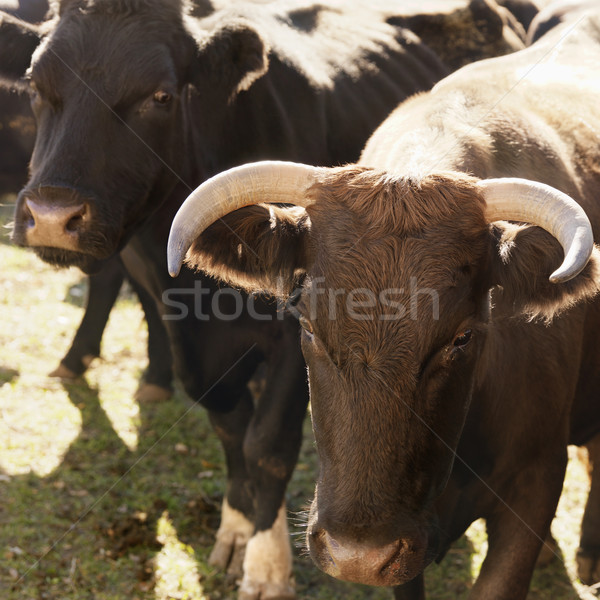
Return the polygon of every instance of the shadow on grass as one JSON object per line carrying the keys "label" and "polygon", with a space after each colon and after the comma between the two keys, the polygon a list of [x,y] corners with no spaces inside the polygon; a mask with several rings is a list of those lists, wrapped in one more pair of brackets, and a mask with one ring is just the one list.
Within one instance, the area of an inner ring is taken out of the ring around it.
{"label": "shadow on grass", "polygon": [[[211,600],[234,600],[234,583],[206,565],[219,519],[218,507],[226,483],[220,448],[204,410],[189,403],[180,393],[167,402],[139,405],[138,446],[132,449],[118,436],[103,405],[102,394],[84,379],[62,384],[72,405],[79,410],[81,421],[80,433],[70,445],[58,467],[46,478],[31,474],[5,477],[0,482],[0,520],[4,526],[3,539],[8,541],[0,565],[0,596],[4,600],[35,598],[51,600],[120,599],[157,600],[154,584],[155,558],[162,546],[157,540],[157,522],[166,511],[181,540],[193,547],[205,596]],[[296,543],[294,572],[300,600],[377,599],[392,599],[392,591],[339,582],[318,571]],[[426,571],[427,593],[430,600],[457,600],[467,597],[471,586],[473,545],[464,537],[453,545],[440,565],[432,565]],[[313,493],[316,468],[316,453],[307,419],[301,460],[288,491],[288,509],[296,514],[305,509]],[[579,596],[572,586],[562,561],[557,559],[549,566],[536,572],[529,599],[577,600]]]}
{"label": "shadow on grass", "polygon": [[[220,449],[203,411],[193,408],[180,397],[164,403],[140,407],[139,446],[132,451],[117,435],[102,404],[98,391],[82,379],[63,385],[72,404],[81,412],[81,431],[66,452],[60,465],[48,477],[38,477],[34,474],[2,476],[0,494],[3,498],[0,519],[6,526],[2,535],[9,549],[0,564],[0,587],[2,600],[30,598],[68,599],[91,598],[153,598],[153,558],[161,546],[157,541],[157,520],[167,510],[176,529],[186,532],[195,546],[201,543],[207,546],[198,553],[208,553],[219,517],[217,506],[224,482],[220,466]],[[215,465],[215,481],[199,480],[198,474],[208,462]]]}

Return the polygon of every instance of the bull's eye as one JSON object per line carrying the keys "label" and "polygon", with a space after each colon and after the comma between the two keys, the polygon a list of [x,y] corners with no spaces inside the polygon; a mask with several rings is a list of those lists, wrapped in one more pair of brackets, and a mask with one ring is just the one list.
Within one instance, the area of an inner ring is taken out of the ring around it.
{"label": "bull's eye", "polygon": [[161,106],[165,106],[169,104],[172,98],[171,94],[165,91],[160,90],[155,93],[153,97],[155,103]]}
{"label": "bull's eye", "polygon": [[453,346],[456,348],[461,348],[467,345],[471,339],[472,335],[472,330],[468,329],[462,332],[455,337],[453,341]]}
{"label": "bull's eye", "polygon": [[309,320],[302,316],[301,317],[300,315],[299,320],[300,325],[304,331],[311,335],[314,333],[312,325]]}

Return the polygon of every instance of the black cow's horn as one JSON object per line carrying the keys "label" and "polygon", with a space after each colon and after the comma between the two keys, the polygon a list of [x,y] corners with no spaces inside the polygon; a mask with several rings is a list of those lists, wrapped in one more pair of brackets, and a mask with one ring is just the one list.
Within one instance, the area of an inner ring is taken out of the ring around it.
{"label": "black cow's horn", "polygon": [[564,259],[562,264],[550,277],[551,282],[560,283],[570,280],[580,273],[586,265],[591,255],[594,243],[591,225],[587,216],[582,207],[568,195],[550,186],[537,182],[515,178],[481,180],[478,184],[487,203],[486,216],[490,223],[499,220],[509,220],[535,224],[546,230],[560,242],[564,251]]}
{"label": "black cow's horn", "polygon": [[242,207],[263,203],[282,203],[305,207],[313,201],[306,196],[306,192],[323,169],[298,163],[274,161],[264,161],[240,166],[221,173],[206,181],[193,191],[180,208],[175,217],[171,227],[167,249],[169,274],[174,277],[178,274],[187,251],[197,237],[210,225],[220,218]]}

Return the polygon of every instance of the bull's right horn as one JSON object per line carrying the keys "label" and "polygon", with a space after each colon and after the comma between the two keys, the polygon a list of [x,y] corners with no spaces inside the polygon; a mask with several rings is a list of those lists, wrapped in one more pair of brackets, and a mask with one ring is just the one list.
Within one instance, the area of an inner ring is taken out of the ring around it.
{"label": "bull's right horn", "polygon": [[305,194],[325,169],[297,163],[276,161],[264,161],[240,166],[221,173],[202,183],[185,201],[178,211],[173,221],[170,232],[167,251],[168,269],[171,276],[175,277],[179,273],[185,254],[196,238],[210,225],[224,216],[242,207],[264,203],[280,203],[306,207],[313,201]]}
{"label": "bull's right horn", "polygon": [[561,283],[572,279],[584,269],[591,255],[594,245],[593,232],[588,218],[582,207],[568,195],[546,184],[519,178],[500,178],[479,181],[478,185],[487,204],[486,216],[490,222],[498,220],[510,220],[530,223],[542,227],[557,239],[563,247],[564,257],[562,265],[550,275],[550,282]]}

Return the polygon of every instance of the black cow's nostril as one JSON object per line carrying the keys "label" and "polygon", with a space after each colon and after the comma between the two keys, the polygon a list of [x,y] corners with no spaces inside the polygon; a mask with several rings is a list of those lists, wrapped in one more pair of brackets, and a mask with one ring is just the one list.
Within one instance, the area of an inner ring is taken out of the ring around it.
{"label": "black cow's nostril", "polygon": [[35,226],[35,220],[32,212],[29,207],[27,203],[24,203],[23,208],[23,217],[24,223],[26,228],[31,228]]}
{"label": "black cow's nostril", "polygon": [[73,232],[77,230],[79,225],[82,221],[82,217],[78,215],[79,216],[72,217],[68,222],[65,229],[70,232]]}
{"label": "black cow's nostril", "polygon": [[86,206],[84,204],[80,211],[72,216],[68,221],[64,229],[69,232],[76,232],[81,229],[84,222],[87,210]]}

